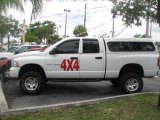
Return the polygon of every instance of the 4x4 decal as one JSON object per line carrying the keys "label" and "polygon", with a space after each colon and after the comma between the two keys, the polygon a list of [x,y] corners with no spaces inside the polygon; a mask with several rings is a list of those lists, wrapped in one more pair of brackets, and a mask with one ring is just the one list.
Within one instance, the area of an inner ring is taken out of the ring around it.
{"label": "4x4 decal", "polygon": [[61,64],[60,67],[65,71],[76,71],[74,70],[78,71],[79,69],[79,60],[75,59],[64,59]]}

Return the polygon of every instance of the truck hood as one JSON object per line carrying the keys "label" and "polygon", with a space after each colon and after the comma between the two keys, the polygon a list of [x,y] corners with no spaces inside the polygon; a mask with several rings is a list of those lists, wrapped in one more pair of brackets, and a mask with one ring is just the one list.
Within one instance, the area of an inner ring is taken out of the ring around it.
{"label": "truck hood", "polygon": [[22,57],[26,57],[27,55],[27,57],[32,56],[43,56],[44,54],[44,52],[36,51],[29,51],[31,52],[26,52],[15,55],[14,55],[13,59],[16,58]]}

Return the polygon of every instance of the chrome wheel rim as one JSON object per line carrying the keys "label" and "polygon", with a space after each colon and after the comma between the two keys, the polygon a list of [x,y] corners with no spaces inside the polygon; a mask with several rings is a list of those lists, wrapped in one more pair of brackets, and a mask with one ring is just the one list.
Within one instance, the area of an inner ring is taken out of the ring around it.
{"label": "chrome wheel rim", "polygon": [[4,72],[4,76],[5,78],[9,78],[9,70],[5,70]]}
{"label": "chrome wheel rim", "polygon": [[128,81],[126,83],[126,87],[128,91],[133,92],[137,90],[139,86],[138,80],[134,78],[132,78],[128,79]]}
{"label": "chrome wheel rim", "polygon": [[37,89],[39,84],[37,79],[34,77],[28,77],[25,81],[25,88],[28,90],[32,91]]}

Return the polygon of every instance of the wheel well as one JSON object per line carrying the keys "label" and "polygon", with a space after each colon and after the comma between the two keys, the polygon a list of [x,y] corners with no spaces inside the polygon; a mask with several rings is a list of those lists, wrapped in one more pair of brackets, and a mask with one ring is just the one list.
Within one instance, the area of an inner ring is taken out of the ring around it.
{"label": "wheel well", "polygon": [[21,76],[25,73],[29,71],[35,71],[41,74],[44,79],[46,79],[46,76],[44,70],[40,65],[36,64],[27,64],[23,66],[22,66],[19,73],[19,77],[17,78],[21,78]]}
{"label": "wheel well", "polygon": [[138,64],[127,64],[123,66],[120,71],[119,77],[121,77],[124,73],[128,72],[132,72],[136,73],[142,77],[144,76],[144,72],[142,66]]}
{"label": "wheel well", "polygon": [[1,65],[0,73],[2,73],[2,70],[6,67],[8,66],[4,65],[2,67]]}

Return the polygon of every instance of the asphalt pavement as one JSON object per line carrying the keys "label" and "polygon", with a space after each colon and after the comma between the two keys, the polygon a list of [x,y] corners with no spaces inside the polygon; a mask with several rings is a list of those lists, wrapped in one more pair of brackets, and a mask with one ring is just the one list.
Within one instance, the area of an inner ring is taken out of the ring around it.
{"label": "asphalt pavement", "polygon": [[[109,81],[95,82],[48,82],[45,86],[41,94],[37,95],[23,95],[20,90],[19,85],[19,81],[17,80],[8,80],[10,81],[4,83],[3,85],[3,89],[6,100],[10,109],[21,108],[26,107],[30,107],[42,105],[58,104],[62,103],[79,101],[84,100],[89,100],[98,98],[109,97],[123,94],[119,89],[118,87],[114,87]],[[159,92],[160,90],[160,79],[158,78],[145,78],[144,81],[144,87],[142,92]]]}

